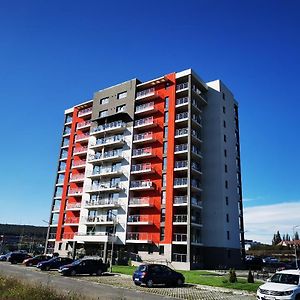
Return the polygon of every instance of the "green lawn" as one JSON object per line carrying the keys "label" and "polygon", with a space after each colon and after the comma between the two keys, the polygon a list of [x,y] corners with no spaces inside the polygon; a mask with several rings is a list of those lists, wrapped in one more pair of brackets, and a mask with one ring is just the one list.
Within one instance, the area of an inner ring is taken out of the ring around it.
{"label": "green lawn", "polygon": [[[258,286],[262,284],[261,282],[249,283],[248,284],[247,279],[243,278],[238,278],[238,282],[234,283],[228,283],[228,274],[221,276],[213,272],[206,271],[200,270],[196,270],[194,271],[180,271],[185,277],[187,283],[197,284],[211,286],[227,288],[234,289],[243,290],[251,292],[256,292]],[[119,273],[124,274],[131,275],[137,267],[121,266],[113,266],[113,273]]]}

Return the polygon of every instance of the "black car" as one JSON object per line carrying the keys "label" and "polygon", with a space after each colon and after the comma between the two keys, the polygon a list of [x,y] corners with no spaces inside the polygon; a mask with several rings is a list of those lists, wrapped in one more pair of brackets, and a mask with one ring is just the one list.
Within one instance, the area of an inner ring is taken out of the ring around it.
{"label": "black car", "polygon": [[107,265],[103,263],[101,259],[100,260],[92,259],[78,259],[71,264],[65,265],[61,267],[60,267],[58,271],[63,275],[69,275],[73,276],[77,274],[89,274],[91,275],[96,274],[100,276],[103,273],[107,271]]}
{"label": "black car", "polygon": [[7,261],[11,262],[11,264],[13,264],[22,263],[25,259],[33,257],[24,252],[12,252],[8,258],[7,257]]}
{"label": "black car", "polygon": [[43,261],[37,264],[37,268],[41,269],[42,271],[46,270],[47,271],[53,269],[59,269],[61,266],[69,264],[73,262],[73,259],[66,257],[55,257],[51,259],[46,261]]}
{"label": "black car", "polygon": [[136,285],[146,284],[147,287],[151,287],[156,284],[173,285],[182,286],[185,280],[184,276],[180,273],[175,271],[164,265],[156,264],[141,264],[136,270],[133,275],[133,280]]}

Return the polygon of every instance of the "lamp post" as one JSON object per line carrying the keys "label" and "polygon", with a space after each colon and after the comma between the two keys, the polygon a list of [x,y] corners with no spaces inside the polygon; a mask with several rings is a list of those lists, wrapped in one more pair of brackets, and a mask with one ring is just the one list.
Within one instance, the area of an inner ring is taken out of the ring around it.
{"label": "lamp post", "polygon": [[293,233],[294,243],[295,259],[296,269],[298,269],[298,266],[297,253],[296,245],[295,240],[296,242],[295,237],[295,229],[299,227],[300,227],[300,225],[296,225],[294,226],[293,227]]}

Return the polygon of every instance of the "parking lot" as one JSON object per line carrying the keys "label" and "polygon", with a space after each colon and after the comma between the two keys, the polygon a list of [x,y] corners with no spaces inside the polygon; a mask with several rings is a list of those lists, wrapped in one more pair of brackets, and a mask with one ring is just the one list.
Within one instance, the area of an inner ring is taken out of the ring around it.
{"label": "parking lot", "polygon": [[62,292],[70,294],[79,294],[90,299],[133,299],[138,298],[147,300],[154,299],[190,299],[188,300],[201,299],[208,300],[231,299],[254,300],[256,296],[238,291],[229,291],[224,289],[192,285],[187,284],[182,287],[158,287],[150,288],[135,286],[132,281],[131,276],[118,274],[106,274],[103,276],[87,276],[65,277],[61,276],[57,271],[42,272],[36,268],[26,267],[22,265],[12,265],[9,263],[0,263],[0,273],[7,275],[14,276],[21,279],[50,286]]}

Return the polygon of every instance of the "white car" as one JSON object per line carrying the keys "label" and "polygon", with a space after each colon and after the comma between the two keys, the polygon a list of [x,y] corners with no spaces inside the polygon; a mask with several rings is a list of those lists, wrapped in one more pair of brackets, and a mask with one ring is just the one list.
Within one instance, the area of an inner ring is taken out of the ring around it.
{"label": "white car", "polygon": [[300,269],[296,270],[285,270],[277,272],[264,284],[259,287],[257,291],[257,299],[260,300],[300,300],[300,285],[299,281],[300,273]]}

